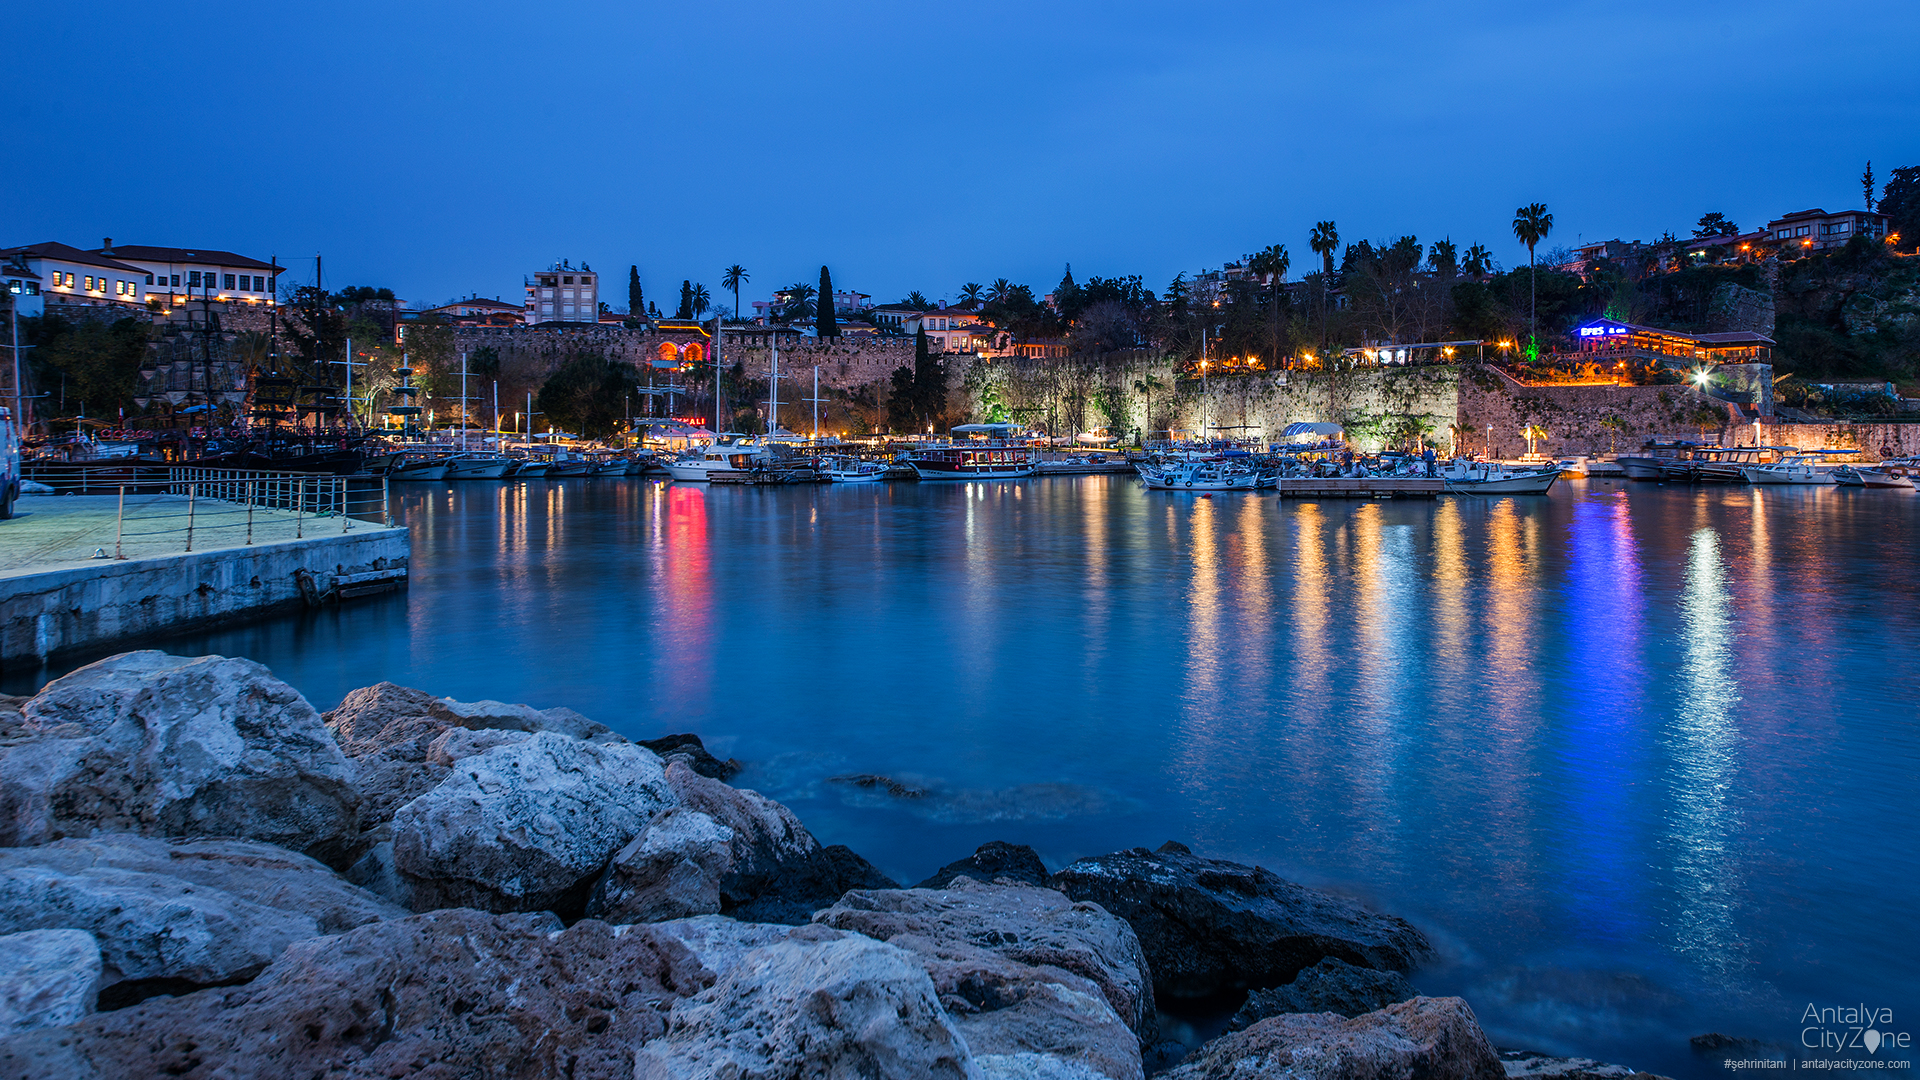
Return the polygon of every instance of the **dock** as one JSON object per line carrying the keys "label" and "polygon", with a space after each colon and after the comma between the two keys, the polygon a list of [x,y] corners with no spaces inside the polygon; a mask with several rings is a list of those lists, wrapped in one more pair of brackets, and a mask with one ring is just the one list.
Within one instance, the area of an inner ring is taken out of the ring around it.
{"label": "dock", "polygon": [[175,480],[136,492],[22,497],[12,520],[0,521],[0,664],[41,661],[62,651],[91,648],[288,609],[333,603],[406,586],[410,550],[408,530],[386,524],[384,494],[378,482],[354,492],[345,477],[289,477],[272,474],[215,474],[208,470],[178,469]]}

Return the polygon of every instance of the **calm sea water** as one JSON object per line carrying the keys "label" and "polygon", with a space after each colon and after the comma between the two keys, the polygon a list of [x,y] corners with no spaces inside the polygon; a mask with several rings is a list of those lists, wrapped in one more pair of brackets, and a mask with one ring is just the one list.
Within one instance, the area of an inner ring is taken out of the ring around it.
{"label": "calm sea water", "polygon": [[[908,883],[992,838],[1032,844],[1053,867],[1080,856],[1170,840],[1353,895],[1420,924],[1446,956],[1414,980],[1425,992],[1465,993],[1499,1044],[1589,1054],[1672,1075],[1707,1076],[1685,1038],[1710,1029],[1795,1045],[1806,1004],[1892,1007],[1898,1030],[1918,1030],[1916,692],[1920,692],[1915,552],[1920,502],[1912,492],[1566,483],[1544,498],[1283,505],[1271,496],[1148,493],[1128,477],[1016,482],[714,490],[633,480],[408,486],[395,500],[415,535],[410,593],[156,644],[175,651],[253,656],[327,709],[351,689],[384,678],[446,695],[571,706],[636,738],[690,730],[751,766],[739,781],[789,802],[825,842],[845,842]],[[830,780],[846,773],[880,773],[926,791],[907,799]]]}

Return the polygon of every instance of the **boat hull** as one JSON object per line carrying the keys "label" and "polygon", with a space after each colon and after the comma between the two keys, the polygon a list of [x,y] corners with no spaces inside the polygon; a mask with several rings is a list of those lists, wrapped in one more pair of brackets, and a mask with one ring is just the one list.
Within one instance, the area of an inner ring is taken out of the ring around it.
{"label": "boat hull", "polygon": [[1904,488],[1911,489],[1915,487],[1913,480],[1907,476],[1875,469],[1858,469],[1857,472],[1866,488]]}
{"label": "boat hull", "polygon": [[444,463],[435,463],[414,467],[397,467],[388,475],[391,481],[440,481],[447,478],[449,467]]}
{"label": "boat hull", "polygon": [[470,479],[499,479],[504,477],[513,466],[511,461],[501,461],[455,463],[448,466],[446,478],[459,480]]}
{"label": "boat hull", "polygon": [[1754,484],[1785,485],[1833,485],[1835,481],[1830,474],[1824,473],[1773,471],[1765,467],[1749,467],[1742,470],[1743,474],[1748,482]]}
{"label": "boat hull", "polygon": [[1663,470],[1669,459],[1663,459],[1639,457],[1619,457],[1616,462],[1625,472],[1628,478],[1634,480],[1662,480]]}
{"label": "boat hull", "polygon": [[1030,463],[1011,463],[979,466],[974,468],[951,468],[936,464],[915,461],[909,463],[920,480],[947,480],[978,481],[1023,479],[1036,475],[1037,465]]}
{"label": "boat hull", "polygon": [[1547,494],[1559,476],[1559,469],[1553,468],[1539,473],[1483,480],[1449,479],[1445,481],[1445,490],[1450,493],[1487,495],[1520,494]]}

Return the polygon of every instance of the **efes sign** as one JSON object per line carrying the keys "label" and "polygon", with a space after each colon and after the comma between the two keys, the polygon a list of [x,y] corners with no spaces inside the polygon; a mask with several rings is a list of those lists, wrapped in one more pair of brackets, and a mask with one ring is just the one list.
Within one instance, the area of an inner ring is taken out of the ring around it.
{"label": "efes sign", "polygon": [[1602,323],[1578,327],[1578,335],[1584,339],[1589,339],[1628,335],[1632,332],[1630,327],[1616,324]]}

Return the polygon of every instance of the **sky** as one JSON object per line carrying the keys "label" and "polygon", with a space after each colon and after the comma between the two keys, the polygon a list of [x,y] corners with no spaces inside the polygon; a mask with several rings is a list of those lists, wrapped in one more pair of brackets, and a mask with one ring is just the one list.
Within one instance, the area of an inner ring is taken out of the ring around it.
{"label": "sky", "polygon": [[1486,244],[1505,266],[1526,262],[1509,226],[1517,205],[1545,202],[1556,222],[1545,247],[1687,233],[1702,213],[1720,211],[1748,230],[1793,209],[1859,207],[1861,170],[1920,164],[1920,7],[1911,0],[1570,0],[1478,3],[1296,2],[836,3],[259,3],[172,7],[102,1],[86,5],[17,5],[6,15],[11,91],[0,122],[12,167],[0,169],[0,247],[49,240],[217,248],[280,261],[307,282],[321,253],[328,286],[386,285],[417,307],[475,294],[520,301],[525,275],[565,258],[607,274],[603,297],[624,304],[626,267],[637,264],[649,298],[668,306],[688,278],[720,297],[722,268],[738,262],[750,272],[744,303],[831,267],[835,284],[891,303],[913,290],[952,300],[962,284],[1006,278],[1047,292],[1070,262],[1076,276],[1142,274],[1150,288],[1280,242],[1303,272],[1312,224],[1331,218],[1345,241],[1403,236]]}

